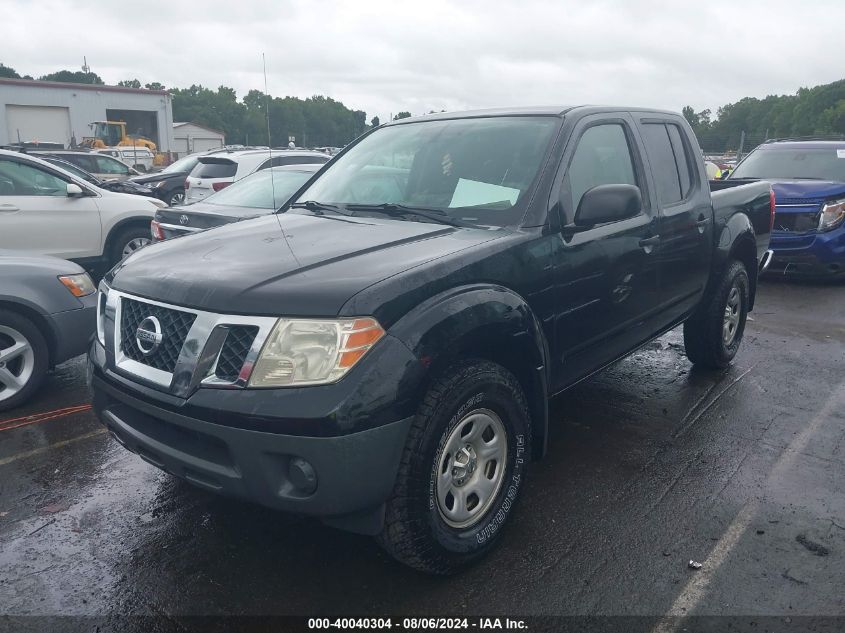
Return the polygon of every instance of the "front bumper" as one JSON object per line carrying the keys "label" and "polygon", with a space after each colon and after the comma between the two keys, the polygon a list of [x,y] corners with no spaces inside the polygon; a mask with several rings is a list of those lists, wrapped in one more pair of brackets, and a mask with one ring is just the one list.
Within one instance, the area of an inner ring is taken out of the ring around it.
{"label": "front bumper", "polygon": [[822,233],[813,232],[804,234],[776,232],[771,235],[770,248],[775,252],[768,270],[772,274],[783,274],[791,276],[820,277],[829,277],[845,275],[845,225],[831,231]]}
{"label": "front bumper", "polygon": [[[378,511],[392,490],[411,419],[407,418],[369,430],[333,437],[310,437],[264,432],[214,423],[188,416],[133,393],[101,370],[92,367],[93,408],[102,422],[119,443],[151,464],[207,490],[251,501],[287,512],[315,516],[357,531],[376,533],[380,529]],[[344,525],[343,517],[349,517],[351,525]]]}
{"label": "front bumper", "polygon": [[97,293],[92,294],[78,299],[82,304],[81,308],[50,314],[49,319],[56,344],[51,360],[53,364],[58,364],[85,353],[89,346],[94,335],[96,327],[96,315]]}

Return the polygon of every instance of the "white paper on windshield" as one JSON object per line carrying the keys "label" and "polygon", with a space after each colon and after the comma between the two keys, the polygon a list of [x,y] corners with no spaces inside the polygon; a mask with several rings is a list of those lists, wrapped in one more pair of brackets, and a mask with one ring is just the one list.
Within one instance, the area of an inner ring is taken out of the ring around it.
{"label": "white paper on windshield", "polygon": [[512,188],[466,179],[459,179],[449,206],[450,208],[475,206],[506,201],[513,205],[519,197],[520,190]]}
{"label": "white paper on windshield", "polygon": [[837,152],[837,158],[845,158],[845,149],[838,149]]}

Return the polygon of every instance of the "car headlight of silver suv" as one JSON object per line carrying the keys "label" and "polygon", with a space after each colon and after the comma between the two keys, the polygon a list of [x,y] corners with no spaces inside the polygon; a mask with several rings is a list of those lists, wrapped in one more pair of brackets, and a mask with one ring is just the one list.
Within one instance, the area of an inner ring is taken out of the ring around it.
{"label": "car headlight of silver suv", "polygon": [[837,227],[845,221],[845,199],[831,201],[824,204],[820,217],[818,231],[828,231]]}
{"label": "car headlight of silver suv", "polygon": [[265,342],[254,368],[249,383],[249,387],[281,387],[328,384],[340,380],[386,333],[374,318],[359,318],[328,320],[302,319],[283,319],[279,320]]}

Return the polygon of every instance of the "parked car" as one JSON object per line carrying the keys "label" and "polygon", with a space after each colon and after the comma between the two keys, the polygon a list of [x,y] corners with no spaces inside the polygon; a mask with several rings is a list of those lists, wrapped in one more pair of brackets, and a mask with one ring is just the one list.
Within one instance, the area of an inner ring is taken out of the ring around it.
{"label": "parked car", "polygon": [[155,154],[149,149],[145,147],[126,147],[121,146],[94,150],[93,153],[110,156],[133,168],[138,172],[144,173],[153,168],[155,159]]}
{"label": "parked car", "polygon": [[87,182],[83,179],[32,155],[0,150],[0,247],[22,253],[51,255],[72,260],[87,268],[99,271],[112,266],[121,258],[150,242],[149,225],[157,208],[165,204],[154,198],[107,191]]}
{"label": "parked car", "polygon": [[318,152],[306,150],[251,150],[221,152],[199,157],[198,162],[185,182],[186,192],[186,202],[190,204],[199,201],[241,179],[259,170],[271,167],[295,164],[324,164],[330,160],[331,156]]}
{"label": "parked car", "polygon": [[27,151],[28,154],[42,158],[51,157],[58,158],[71,163],[92,174],[99,179],[104,181],[117,180],[123,180],[139,173],[139,172],[113,157],[92,152],[75,150],[45,152],[46,151]]}
{"label": "parked car", "polygon": [[391,555],[420,571],[450,573],[484,555],[494,546],[525,485],[528,462],[545,454],[549,436],[548,399],[683,322],[687,357],[701,368],[725,368],[737,353],[756,293],[758,268],[765,265],[774,204],[769,184],[760,181],[710,194],[696,137],[682,115],[660,111],[591,107],[514,109],[437,115],[388,123],[365,134],[323,169],[279,213],[153,245],[121,262],[100,284],[99,337],[90,350],[94,410],[120,443],[151,463],[202,488],[317,517],[335,526],[375,535]]}
{"label": "parked car", "polygon": [[102,181],[91,174],[73,164],[58,158],[47,156],[43,157],[45,161],[66,171],[82,179],[91,184],[103,189],[114,192],[153,197],[154,193],[152,189],[145,185],[135,183],[130,180],[122,180]]}
{"label": "parked car", "polygon": [[743,159],[729,177],[729,181],[744,182],[761,178],[772,182],[777,202],[771,245],[774,255],[770,270],[792,276],[845,278],[845,141],[786,140],[767,142],[759,146]]}
{"label": "parked car", "polygon": [[0,412],[22,404],[36,392],[49,368],[85,352],[93,337],[96,324],[96,286],[86,272],[76,264],[52,257],[22,255],[12,251],[0,250]]}
{"label": "parked car", "polygon": [[162,170],[154,173],[131,177],[129,181],[140,185],[149,186],[156,197],[171,206],[182,205],[185,201],[185,183],[186,179],[198,162],[198,157],[204,154],[193,154],[181,158]]}
{"label": "parked car", "polygon": [[155,242],[227,224],[268,214],[282,207],[288,200],[323,165],[315,164],[274,167],[256,172],[199,202],[189,205],[158,210],[151,224],[152,237]]}

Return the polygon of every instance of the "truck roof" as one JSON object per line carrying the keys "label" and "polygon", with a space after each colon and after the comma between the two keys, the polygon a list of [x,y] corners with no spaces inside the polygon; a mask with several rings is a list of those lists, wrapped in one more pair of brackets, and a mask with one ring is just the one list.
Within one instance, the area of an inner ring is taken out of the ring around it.
{"label": "truck roof", "polygon": [[510,116],[562,116],[569,112],[577,111],[581,114],[616,112],[645,112],[678,116],[679,112],[651,108],[616,106],[577,105],[558,105],[556,106],[529,106],[496,108],[449,112],[434,113],[391,121],[384,125],[399,125],[410,122],[415,122],[423,120],[442,120],[472,118]]}

